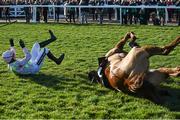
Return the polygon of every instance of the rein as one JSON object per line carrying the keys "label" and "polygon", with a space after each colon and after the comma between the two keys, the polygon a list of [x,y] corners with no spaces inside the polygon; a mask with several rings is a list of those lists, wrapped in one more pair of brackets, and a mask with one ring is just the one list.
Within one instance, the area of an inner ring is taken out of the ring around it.
{"label": "rein", "polygon": [[[97,74],[99,78],[99,83],[106,87],[106,88],[115,89],[116,90],[110,83],[111,80],[108,79],[105,73],[105,71],[109,69],[109,71],[113,76],[114,78],[113,79],[121,80],[120,79],[120,77],[116,75],[113,71],[110,71],[110,62],[106,59],[108,58],[104,59],[104,60],[100,62],[99,67],[97,71]],[[122,83],[123,85],[123,81],[124,81],[123,79]]]}
{"label": "rein", "polygon": [[98,76],[100,79],[100,83],[104,86],[108,88],[112,88],[111,89],[113,88],[110,84],[108,79],[105,74],[105,70],[108,66],[109,68],[109,62],[104,65],[106,66],[100,66],[97,71]]}

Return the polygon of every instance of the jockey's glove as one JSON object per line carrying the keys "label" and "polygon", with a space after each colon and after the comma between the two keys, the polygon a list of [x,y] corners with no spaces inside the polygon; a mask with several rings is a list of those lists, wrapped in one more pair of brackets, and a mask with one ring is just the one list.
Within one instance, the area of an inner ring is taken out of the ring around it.
{"label": "jockey's glove", "polygon": [[25,47],[24,41],[20,39],[19,43],[22,49],[23,48]]}
{"label": "jockey's glove", "polygon": [[14,41],[11,37],[11,39],[9,39],[10,45],[12,48],[14,45]]}

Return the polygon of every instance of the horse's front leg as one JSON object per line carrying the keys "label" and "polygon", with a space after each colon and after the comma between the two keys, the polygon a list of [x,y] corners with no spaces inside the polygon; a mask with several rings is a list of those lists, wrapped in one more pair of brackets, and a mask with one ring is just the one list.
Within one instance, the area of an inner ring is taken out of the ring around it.
{"label": "horse's front leg", "polygon": [[[114,48],[109,51],[108,52],[105,56],[108,57],[116,53],[120,53],[123,52],[124,45],[125,45],[129,38],[131,38],[132,35],[131,34],[133,33],[129,32],[127,33],[126,34],[126,35],[116,44]],[[135,37],[134,36],[134,38],[135,38]]]}
{"label": "horse's front leg", "polygon": [[132,31],[130,35],[131,37],[131,41],[130,39],[129,45],[131,48],[136,47],[140,47],[139,44],[135,42],[137,38],[133,32]]}

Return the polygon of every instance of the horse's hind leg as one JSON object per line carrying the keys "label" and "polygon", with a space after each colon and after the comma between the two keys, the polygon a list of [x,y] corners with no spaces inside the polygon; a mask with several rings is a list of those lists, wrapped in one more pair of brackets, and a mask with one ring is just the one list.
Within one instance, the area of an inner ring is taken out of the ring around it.
{"label": "horse's hind leg", "polygon": [[163,67],[155,70],[151,70],[147,73],[145,77],[145,81],[147,81],[154,85],[155,86],[157,86],[158,87],[162,81],[163,82],[167,81],[167,78],[170,76],[176,77],[180,75],[180,67],[172,68],[167,68]]}
{"label": "horse's hind leg", "polygon": [[108,57],[116,53],[119,53],[124,52],[123,49],[124,45],[125,45],[129,38],[131,38],[131,34],[133,33],[129,32],[127,33],[126,34],[117,44],[116,44],[114,48],[109,51],[108,52],[105,56]]}
{"label": "horse's hind leg", "polygon": [[145,81],[147,81],[151,83],[153,85],[157,87],[159,87],[160,83],[164,81],[166,81],[169,76],[169,74],[165,72],[161,71],[157,69],[158,70],[151,70],[148,72],[147,73],[145,77]]}
{"label": "horse's hind leg", "polygon": [[175,77],[180,76],[180,66],[178,67],[172,68],[168,68],[162,67],[157,70],[160,71],[162,73],[168,74],[170,76]]}
{"label": "horse's hind leg", "polygon": [[163,47],[148,46],[142,47],[145,51],[149,53],[149,57],[153,56],[154,55],[168,55],[180,42],[180,36],[178,37],[168,45],[167,45]]}

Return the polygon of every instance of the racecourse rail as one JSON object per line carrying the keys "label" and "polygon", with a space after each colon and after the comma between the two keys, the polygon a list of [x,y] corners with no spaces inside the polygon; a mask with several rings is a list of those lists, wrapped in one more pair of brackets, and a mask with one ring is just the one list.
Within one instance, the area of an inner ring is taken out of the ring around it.
{"label": "racecourse rail", "polygon": [[[122,24],[122,8],[133,8],[148,9],[165,9],[165,24],[167,24],[168,18],[168,13],[167,9],[180,9],[180,6],[173,6],[175,5],[169,6],[148,6],[144,5],[136,6],[127,6],[115,5],[111,5],[97,6],[93,6],[87,5],[89,6],[75,5],[0,5],[0,8],[4,8],[8,7],[16,9],[15,10],[15,15],[13,16],[17,17],[18,16],[17,12],[19,8],[20,9],[27,7],[30,7],[32,10],[32,22],[35,23],[36,23],[36,11],[38,7],[42,8],[45,7],[52,8],[53,10],[53,17],[55,20],[55,8],[57,8],[57,7],[65,9],[66,8],[78,8],[79,10],[79,20],[81,20],[81,8],[116,8],[115,11],[115,18],[116,20],[117,13],[117,9],[121,10],[120,11],[119,13],[121,17],[120,18],[119,23]],[[157,11],[158,14],[158,10]]]}

